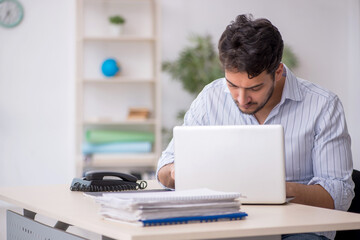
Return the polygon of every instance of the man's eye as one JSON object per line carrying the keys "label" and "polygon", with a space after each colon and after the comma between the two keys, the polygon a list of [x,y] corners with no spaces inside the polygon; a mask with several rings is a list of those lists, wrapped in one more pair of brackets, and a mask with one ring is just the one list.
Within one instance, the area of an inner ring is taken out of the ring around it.
{"label": "man's eye", "polygon": [[254,87],[256,88],[251,88],[252,91],[258,91],[262,88],[260,87]]}
{"label": "man's eye", "polygon": [[231,88],[235,88],[238,87],[230,84],[229,84],[227,85]]}

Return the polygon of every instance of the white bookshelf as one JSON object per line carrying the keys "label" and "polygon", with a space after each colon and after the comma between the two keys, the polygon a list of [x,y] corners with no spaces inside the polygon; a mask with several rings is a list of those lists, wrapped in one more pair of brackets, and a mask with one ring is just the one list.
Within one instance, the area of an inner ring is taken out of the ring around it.
{"label": "white bookshelf", "polygon": [[141,125],[155,125],[157,124],[156,119],[148,119],[144,121],[142,120],[129,120],[119,121],[115,121],[104,119],[97,119],[93,120],[85,120],[82,122],[86,125],[97,125],[101,126],[106,125]]}
{"label": "white bookshelf", "polygon": [[[76,100],[76,161],[77,175],[81,175],[85,169],[103,169],[126,168],[130,171],[135,168],[154,170],[161,151],[161,97],[160,74],[161,68],[159,35],[159,17],[160,13],[158,0],[77,0],[77,47]],[[82,153],[82,145],[85,133],[89,129],[98,129],[153,132],[155,137],[151,153],[143,154],[94,154],[85,158]],[[117,58],[121,69],[119,76],[108,78],[101,74],[101,64],[107,58]],[[111,35],[109,28],[108,17],[117,14],[124,16],[126,20],[123,33],[117,36]],[[145,120],[127,120],[128,110],[133,107],[144,107],[150,110],[150,118]]]}
{"label": "white bookshelf", "polygon": [[89,78],[83,79],[83,83],[86,84],[92,84],[90,83],[97,84],[114,84],[133,83],[157,83],[156,79],[154,78],[142,78],[120,77],[114,77],[112,78]]}
{"label": "white bookshelf", "polygon": [[120,36],[116,37],[112,36],[86,36],[88,37],[84,37],[84,41],[90,42],[92,41],[96,42],[97,41],[115,41],[128,42],[126,41],[132,42],[136,42],[134,41],[141,42],[152,42],[156,40],[156,38],[154,37],[148,36],[150,37],[142,36],[141,37],[135,36]]}

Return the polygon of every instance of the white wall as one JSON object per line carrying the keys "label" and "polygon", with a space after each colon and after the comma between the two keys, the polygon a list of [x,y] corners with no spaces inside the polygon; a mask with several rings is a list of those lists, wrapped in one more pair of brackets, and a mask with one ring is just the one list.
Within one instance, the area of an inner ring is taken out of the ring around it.
{"label": "white wall", "polygon": [[0,186],[23,184],[42,184],[70,182],[74,174],[73,165],[73,152],[74,78],[74,51],[75,47],[74,34],[74,1],[38,0],[21,0],[25,13],[22,23],[13,29],[0,28]]}
{"label": "white wall", "polygon": [[360,9],[360,0],[351,0],[348,5],[349,9],[348,18],[348,42],[347,46],[348,58],[348,67],[343,70],[348,72],[347,80],[348,82],[347,90],[348,92],[348,103],[346,107],[348,119],[349,130],[352,135],[352,147],[354,162],[354,166],[356,169],[360,169],[360,129],[359,125],[360,113],[360,109],[359,105],[360,101],[360,83],[359,79],[360,73]]}
{"label": "white wall", "polygon": [[[75,5],[75,0],[56,1],[52,0],[20,0],[25,10],[25,18],[19,26],[13,29],[0,28],[0,186],[22,184],[61,183],[69,183],[74,174],[74,121]],[[292,47],[300,59],[300,66],[296,71],[299,76],[318,83],[339,94],[344,104],[353,141],[353,153],[356,167],[360,169],[360,131],[356,123],[360,116],[357,110],[360,103],[358,78],[359,74],[359,0],[299,0],[293,1],[281,0],[162,0],[162,52],[163,60],[173,60],[187,42],[187,37],[192,33],[210,33],[216,43],[226,25],[240,13],[253,13],[255,17],[267,17],[279,28],[286,43]],[[193,98],[181,90],[181,84],[170,79],[167,74],[163,74],[163,122],[166,128],[175,125],[175,116],[179,109],[187,109]]]}

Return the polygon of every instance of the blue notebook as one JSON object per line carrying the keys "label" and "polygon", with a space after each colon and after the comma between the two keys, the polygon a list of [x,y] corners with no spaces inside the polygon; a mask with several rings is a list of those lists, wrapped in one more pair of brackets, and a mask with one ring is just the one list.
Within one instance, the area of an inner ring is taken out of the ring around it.
{"label": "blue notebook", "polygon": [[142,220],[143,226],[157,226],[164,225],[181,224],[185,224],[195,222],[210,222],[225,221],[240,220],[247,216],[248,216],[248,214],[244,212],[239,212],[237,213],[226,214],[220,215],[198,216],[181,217],[169,218],[158,219]]}

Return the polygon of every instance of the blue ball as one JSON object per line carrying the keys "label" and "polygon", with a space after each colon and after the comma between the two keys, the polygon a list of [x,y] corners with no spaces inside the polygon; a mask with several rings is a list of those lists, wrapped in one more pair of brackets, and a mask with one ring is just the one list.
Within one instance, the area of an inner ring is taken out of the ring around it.
{"label": "blue ball", "polygon": [[116,75],[119,71],[120,69],[118,65],[116,60],[111,58],[107,58],[102,64],[102,65],[101,69],[103,74],[107,77],[112,77]]}

